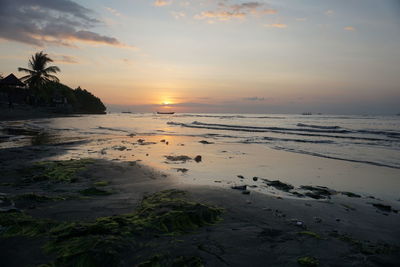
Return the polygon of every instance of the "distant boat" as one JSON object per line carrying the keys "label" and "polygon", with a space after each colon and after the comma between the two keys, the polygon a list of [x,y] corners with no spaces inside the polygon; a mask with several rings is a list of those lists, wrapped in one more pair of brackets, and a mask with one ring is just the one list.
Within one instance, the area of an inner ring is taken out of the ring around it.
{"label": "distant boat", "polygon": [[126,113],[131,114],[133,112],[127,111],[123,111],[120,113]]}
{"label": "distant boat", "polygon": [[157,112],[157,114],[171,114],[169,115],[176,113],[174,112]]}
{"label": "distant boat", "polygon": [[310,112],[303,112],[302,115],[312,115],[312,113]]}

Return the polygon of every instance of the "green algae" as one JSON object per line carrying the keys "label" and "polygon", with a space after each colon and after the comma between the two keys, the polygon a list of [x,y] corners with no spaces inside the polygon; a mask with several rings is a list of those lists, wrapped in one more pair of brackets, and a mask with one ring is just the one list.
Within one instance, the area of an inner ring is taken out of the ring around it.
{"label": "green algae", "polygon": [[85,196],[104,196],[112,194],[112,192],[96,188],[97,187],[92,187],[79,191],[79,193]]}
{"label": "green algae", "polygon": [[109,185],[111,183],[107,181],[97,181],[99,182],[95,182],[94,185],[95,186],[103,186],[101,187]]}
{"label": "green algae", "polygon": [[167,255],[154,255],[154,256],[147,260],[137,265],[139,267],[203,267],[204,265],[202,259],[198,257],[193,256],[191,257],[185,256],[181,256],[174,258],[172,258]]}
{"label": "green algae", "polygon": [[[121,253],[127,250],[131,251],[136,248],[140,248],[145,240],[150,241],[155,235],[160,234],[183,233],[205,225],[210,225],[220,220],[222,209],[187,200],[185,192],[178,190],[166,190],[144,197],[138,209],[134,213],[97,218],[94,222],[55,222],[50,220],[34,218],[21,212],[0,212],[0,237],[6,237],[13,236],[44,237],[48,240],[44,247],[45,252],[55,255],[55,261],[47,266],[119,266],[121,262]],[[163,258],[159,266],[203,266],[201,259],[194,257]],[[145,266],[157,266],[159,265],[141,265]]]}
{"label": "green algae", "polygon": [[77,174],[80,172],[85,170],[87,166],[94,163],[95,159],[86,158],[86,159],[58,161],[43,161],[34,163],[32,167],[21,170],[26,177],[25,181],[29,182],[42,181],[61,182],[72,183],[78,181]]}
{"label": "green algae", "polygon": [[398,253],[400,252],[400,248],[397,246],[392,245],[384,243],[376,243],[364,242],[356,239],[346,234],[341,234],[334,232],[333,231],[330,235],[333,237],[350,245],[355,249],[364,254],[368,255],[381,254],[385,254]]}
{"label": "green algae", "polygon": [[45,219],[37,219],[18,211],[11,211],[9,212],[0,212],[0,236],[4,237],[19,236],[34,237],[46,235],[49,229],[50,229],[57,224],[53,221]]}
{"label": "green algae", "polygon": [[57,196],[50,196],[33,193],[28,193],[19,195],[13,197],[14,200],[23,200],[28,201],[43,202],[56,201],[65,200],[65,198]]}
{"label": "green algae", "polygon": [[305,256],[297,259],[297,261],[300,266],[304,266],[309,267],[319,266],[319,262],[315,257]]}
{"label": "green algae", "polygon": [[[46,244],[45,248],[47,252],[56,254],[56,259],[55,264],[58,266],[118,266],[120,263],[120,256],[121,252],[129,248],[133,248],[136,244],[135,239],[153,238],[154,234],[161,234],[182,233],[206,225],[212,224],[218,221],[222,210],[218,208],[194,202],[188,201],[185,197],[185,192],[178,190],[166,190],[148,196],[143,199],[139,208],[134,213],[99,218],[93,222],[78,223],[76,222],[59,224],[58,226],[52,228],[50,232],[50,241]],[[202,266],[200,265],[169,265],[172,266]]]}
{"label": "green algae", "polygon": [[296,234],[300,235],[312,237],[316,239],[322,239],[320,235],[314,232],[310,231],[303,231],[299,232]]}

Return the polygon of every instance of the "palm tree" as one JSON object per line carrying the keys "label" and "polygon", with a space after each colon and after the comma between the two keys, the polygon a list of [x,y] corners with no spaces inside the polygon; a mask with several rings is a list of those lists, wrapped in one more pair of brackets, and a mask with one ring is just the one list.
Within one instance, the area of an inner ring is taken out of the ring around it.
{"label": "palm tree", "polygon": [[47,66],[47,64],[54,61],[46,54],[42,51],[36,53],[30,58],[28,65],[30,69],[22,68],[18,68],[18,72],[19,71],[27,73],[29,74],[21,78],[21,79],[29,85],[31,89],[38,89],[50,81],[59,82],[59,80],[54,74],[61,71],[57,66]]}

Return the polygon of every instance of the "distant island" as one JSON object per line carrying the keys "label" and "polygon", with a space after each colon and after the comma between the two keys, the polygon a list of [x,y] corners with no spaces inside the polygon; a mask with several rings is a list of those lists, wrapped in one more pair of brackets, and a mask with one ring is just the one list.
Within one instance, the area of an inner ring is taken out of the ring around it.
{"label": "distant island", "polygon": [[[0,108],[10,115],[20,113],[24,111],[30,113],[34,110],[40,110],[41,113],[62,114],[106,114],[106,108],[100,99],[88,91],[79,87],[75,89],[73,89],[64,84],[60,83],[59,79],[54,75],[61,70],[56,66],[46,66],[53,61],[46,53],[39,52],[31,57],[28,64],[29,68],[18,68],[19,71],[27,73],[27,75],[19,79],[12,73],[5,77],[0,77]],[[28,117],[33,114],[27,114]]]}

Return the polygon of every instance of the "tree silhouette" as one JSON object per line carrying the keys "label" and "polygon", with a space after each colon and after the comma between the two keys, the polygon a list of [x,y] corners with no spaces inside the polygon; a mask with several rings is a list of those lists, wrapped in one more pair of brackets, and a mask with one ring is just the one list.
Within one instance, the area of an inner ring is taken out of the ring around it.
{"label": "tree silhouette", "polygon": [[61,71],[57,66],[47,66],[47,64],[54,61],[46,54],[41,51],[34,54],[29,61],[28,66],[30,69],[18,67],[18,71],[27,73],[29,74],[21,78],[21,80],[27,83],[31,89],[38,89],[50,81],[59,82],[59,80],[54,74]]}

